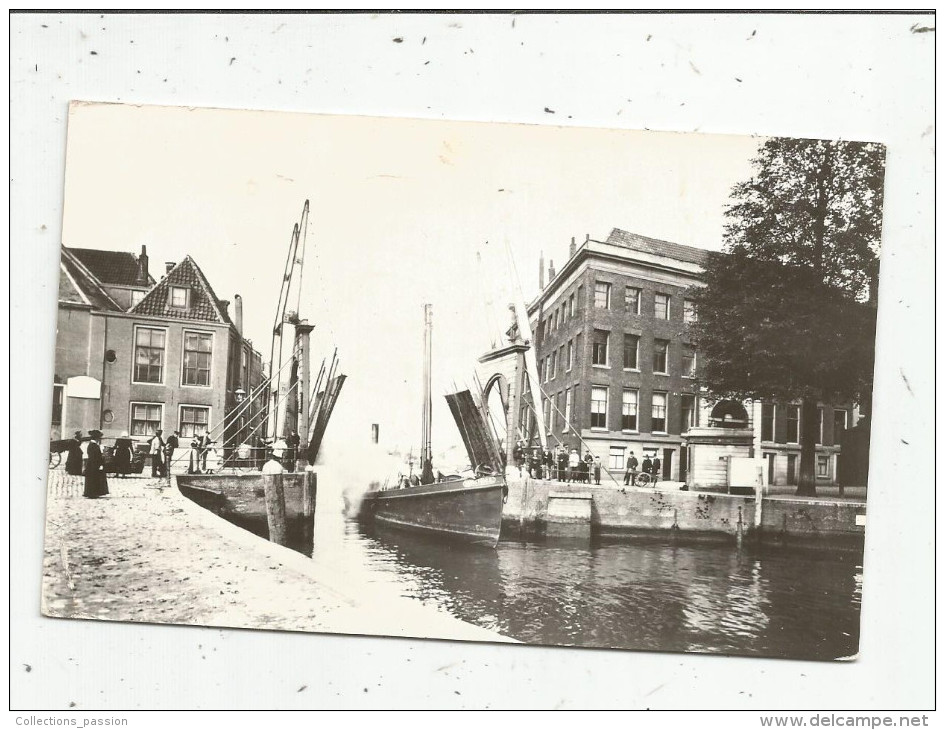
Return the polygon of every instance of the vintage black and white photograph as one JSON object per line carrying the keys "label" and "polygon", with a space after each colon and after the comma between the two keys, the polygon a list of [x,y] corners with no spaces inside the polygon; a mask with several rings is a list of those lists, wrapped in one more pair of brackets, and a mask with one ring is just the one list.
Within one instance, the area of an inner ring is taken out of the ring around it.
{"label": "vintage black and white photograph", "polygon": [[826,660],[852,660],[858,651],[867,494],[885,149],[876,142],[751,137],[86,103],[76,101],[69,115],[49,465],[43,611],[53,617]]}

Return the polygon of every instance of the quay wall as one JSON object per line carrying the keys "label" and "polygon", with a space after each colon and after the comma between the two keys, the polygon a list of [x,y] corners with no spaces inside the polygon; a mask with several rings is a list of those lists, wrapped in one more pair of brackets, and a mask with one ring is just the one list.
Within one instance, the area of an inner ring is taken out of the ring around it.
{"label": "quay wall", "polygon": [[756,524],[755,496],[735,495],[679,490],[678,484],[659,489],[572,484],[523,478],[508,480],[509,494],[503,513],[503,535],[546,533],[549,494],[566,492],[585,493],[592,495],[591,531],[598,536],[639,536],[672,537],[677,539],[734,542],[740,537],[763,543],[808,545],[826,542],[843,546],[862,547],[866,506],[859,502],[765,498],[762,504],[760,527]]}

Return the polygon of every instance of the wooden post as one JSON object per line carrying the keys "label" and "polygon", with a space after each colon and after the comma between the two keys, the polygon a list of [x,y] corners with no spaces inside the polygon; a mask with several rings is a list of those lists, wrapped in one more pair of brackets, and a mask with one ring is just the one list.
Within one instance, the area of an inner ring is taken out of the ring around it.
{"label": "wooden post", "polygon": [[295,470],[303,472],[308,464],[307,456],[308,444],[308,436],[310,432],[310,406],[309,399],[312,386],[310,372],[310,335],[314,327],[304,320],[296,326],[296,333],[299,356],[299,366],[298,371],[300,383],[298,396],[300,404],[298,416],[297,430],[300,440],[298,451],[295,455],[296,461]]}
{"label": "wooden post", "polygon": [[317,484],[317,476],[315,472],[309,471],[303,471],[302,493],[302,507],[303,535],[306,540],[312,539],[314,532],[314,518]]}
{"label": "wooden post", "polygon": [[264,486],[265,498],[270,541],[283,546],[287,545],[286,513],[283,480],[283,474],[266,474],[262,475]]}

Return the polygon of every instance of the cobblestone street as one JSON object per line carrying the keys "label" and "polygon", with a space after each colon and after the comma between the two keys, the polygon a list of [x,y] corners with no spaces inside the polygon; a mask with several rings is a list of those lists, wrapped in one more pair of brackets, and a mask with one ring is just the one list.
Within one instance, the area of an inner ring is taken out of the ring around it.
{"label": "cobblestone street", "polygon": [[502,641],[509,640],[377,587],[321,574],[311,560],[241,530],[190,502],[164,480],[145,477],[109,480],[110,496],[98,499],[82,498],[83,480],[57,469],[50,471],[43,576],[43,613],[50,617],[187,624],[300,631],[423,636],[442,635],[458,639]]}

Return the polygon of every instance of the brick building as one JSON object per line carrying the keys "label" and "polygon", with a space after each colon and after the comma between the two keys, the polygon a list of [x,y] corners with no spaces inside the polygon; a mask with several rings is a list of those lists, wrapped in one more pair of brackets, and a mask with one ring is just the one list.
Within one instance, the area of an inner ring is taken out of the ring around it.
{"label": "brick building", "polygon": [[[529,307],[543,394],[544,418],[551,441],[582,449],[581,441],[613,472],[622,474],[631,451],[641,462],[644,453],[660,457],[664,479],[687,481],[692,457],[686,435],[690,428],[704,426],[750,429],[754,456],[766,458],[769,484],[796,484],[800,458],[800,406],[795,404],[710,402],[697,380],[698,354],[689,342],[688,325],[697,316],[686,292],[699,285],[707,251],[614,229],[604,242],[588,239],[579,247],[572,241],[567,261],[557,272],[550,266],[546,286],[541,263],[541,293]],[[822,404],[816,469],[819,482],[835,483],[840,432],[855,425],[856,409]],[[522,422],[533,423],[526,410],[519,414]]]}
{"label": "brick building", "polygon": [[179,429],[184,439],[207,429],[230,444],[241,435],[237,430],[258,422],[263,398],[246,409],[224,436],[219,427],[245,393],[249,393],[262,382],[261,356],[242,335],[242,302],[237,294],[233,318],[229,312],[229,302],[218,298],[195,261],[189,255],[177,264],[167,263],[164,276],[157,282],[151,275],[145,247],[138,256],[128,253],[62,247],[51,438],[56,439],[98,427],[108,439],[125,433],[144,441],[161,427],[166,434]]}

